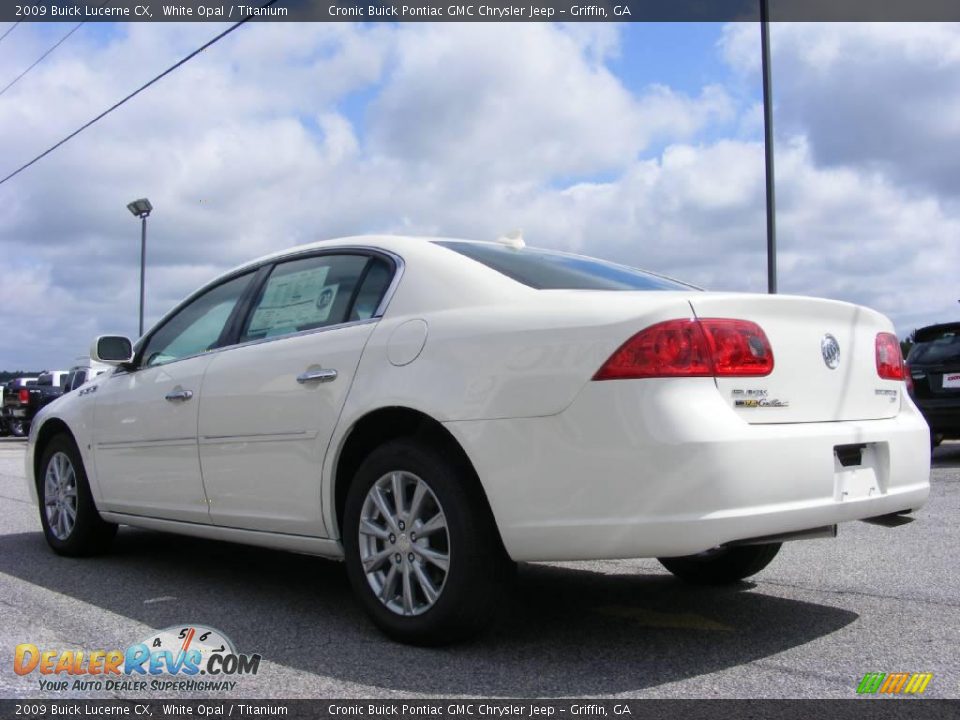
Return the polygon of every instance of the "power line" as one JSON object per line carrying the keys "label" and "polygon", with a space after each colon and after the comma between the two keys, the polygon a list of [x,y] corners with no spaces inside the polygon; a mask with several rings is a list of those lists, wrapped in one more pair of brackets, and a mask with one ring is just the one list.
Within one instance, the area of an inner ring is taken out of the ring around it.
{"label": "power line", "polygon": [[2,95],[41,62],[83,25],[85,21],[79,23],[75,26],[28,67],[0,90],[0,97]]}
{"label": "power line", "polygon": [[20,24],[21,21],[16,21],[0,36],[0,41],[1,41]]}
{"label": "power line", "polygon": [[[253,18],[251,13],[186,56],[86,123],[41,153],[0,180],[0,185],[5,183],[43,158],[142,92],[220,40],[228,35]],[[275,4],[278,0],[269,0],[258,8],[263,9]]]}

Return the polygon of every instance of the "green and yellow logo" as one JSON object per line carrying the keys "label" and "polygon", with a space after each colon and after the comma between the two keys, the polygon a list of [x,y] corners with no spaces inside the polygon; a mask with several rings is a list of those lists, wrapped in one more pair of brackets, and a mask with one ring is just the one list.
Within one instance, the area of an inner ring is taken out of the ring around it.
{"label": "green and yellow logo", "polygon": [[876,672],[865,674],[857,689],[857,694],[922,694],[925,690],[933,677],[933,673],[885,673]]}

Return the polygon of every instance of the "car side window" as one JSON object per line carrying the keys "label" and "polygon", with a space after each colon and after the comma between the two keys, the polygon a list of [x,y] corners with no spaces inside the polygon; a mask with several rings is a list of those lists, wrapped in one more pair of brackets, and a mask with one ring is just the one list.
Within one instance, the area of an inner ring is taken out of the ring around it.
{"label": "car side window", "polygon": [[322,255],[280,263],[271,272],[253,308],[239,342],[246,342],[316,329],[345,322],[350,311],[351,299],[370,259],[362,255]]}
{"label": "car side window", "polygon": [[186,357],[203,353],[216,347],[218,341],[230,316],[250,282],[254,273],[248,273],[213,288],[191,302],[170,319],[150,337],[143,353],[141,365],[147,367],[168,363]]}
{"label": "car side window", "polygon": [[382,258],[373,258],[370,262],[351,310],[350,320],[365,320],[373,317],[381,302],[393,277],[393,266]]}

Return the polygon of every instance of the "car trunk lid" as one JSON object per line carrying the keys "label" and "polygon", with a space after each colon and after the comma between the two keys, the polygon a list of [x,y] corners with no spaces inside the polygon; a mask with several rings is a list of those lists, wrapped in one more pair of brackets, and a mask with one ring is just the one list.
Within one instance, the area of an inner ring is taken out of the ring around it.
{"label": "car trunk lid", "polygon": [[[867,308],[837,301],[791,296],[704,293],[691,297],[691,305],[698,318],[733,318],[749,320],[759,324],[769,339],[774,355],[774,370],[766,377],[717,377],[717,388],[737,414],[750,424],[867,420],[894,417],[899,411],[903,382],[879,378],[876,365],[876,338],[878,333],[894,331],[890,321],[882,315]],[[839,359],[832,358],[835,350],[839,350]]]}

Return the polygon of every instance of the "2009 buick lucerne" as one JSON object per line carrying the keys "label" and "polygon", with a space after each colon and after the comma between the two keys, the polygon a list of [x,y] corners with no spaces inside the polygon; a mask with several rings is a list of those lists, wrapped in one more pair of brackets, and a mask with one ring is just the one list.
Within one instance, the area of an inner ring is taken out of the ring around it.
{"label": "2009 buick lucerne", "polygon": [[231,271],[190,296],[133,346],[125,337],[100,336],[90,354],[116,368],[44,409],[31,429],[26,471],[47,541],[58,554],[83,555],[104,550],[121,524],[345,559],[351,586],[377,625],[395,639],[418,643],[447,642],[479,630],[490,616],[515,562],[654,557],[683,580],[705,583],[735,582],[766,567],[785,540],[833,535],[839,522],[866,519],[893,526],[926,501],[929,488],[929,430],[906,392],[899,345],[887,318],[864,307],[822,299],[708,292],[649,273],[577,255],[526,248],[520,239],[485,242],[374,236],[322,242],[269,256]]}

